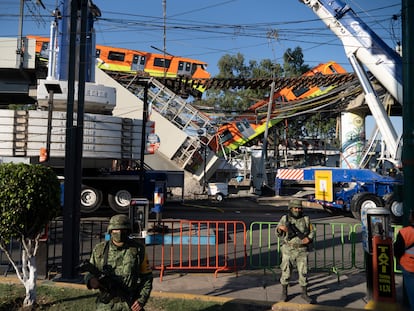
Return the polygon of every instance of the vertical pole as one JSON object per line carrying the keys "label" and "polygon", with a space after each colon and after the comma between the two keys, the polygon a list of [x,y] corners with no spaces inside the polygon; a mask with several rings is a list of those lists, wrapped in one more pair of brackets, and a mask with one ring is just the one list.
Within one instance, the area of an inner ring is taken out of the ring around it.
{"label": "vertical pole", "polygon": [[[76,162],[75,158],[76,144],[76,131],[73,120],[75,87],[76,45],[77,11],[78,13],[77,1],[73,0],[70,6],[70,31],[69,50],[68,75],[68,92],[67,105],[66,128],[65,170],[64,198],[63,217],[63,237],[62,260],[62,279],[72,279],[75,274],[75,266],[79,259],[79,230],[76,229],[79,224],[76,211],[78,202],[74,199],[75,193],[75,170]],[[78,256],[77,260],[74,259]]]}
{"label": "vertical pole", "polygon": [[[80,228],[80,192],[82,180],[82,167],[83,129],[84,107],[85,77],[86,30],[87,14],[88,8],[87,6],[88,0],[81,0],[80,4],[77,0],[72,0],[71,5],[70,28],[70,40],[68,78],[68,95],[67,112],[66,135],[64,204],[63,215],[64,223],[63,227],[62,274],[62,279],[72,279],[78,276],[75,267],[79,264],[80,244],[79,240]],[[77,124],[74,127],[74,102],[76,71],[78,74]],[[79,55],[76,55],[76,48],[78,19],[77,17],[79,9],[81,10],[81,23],[80,46]],[[75,71],[78,65],[80,70]]]}
{"label": "vertical pole", "polygon": [[167,69],[166,64],[166,58],[165,60],[166,54],[166,0],[163,0],[163,48],[164,66],[164,75],[163,77],[165,80],[166,76]]}
{"label": "vertical pole", "polygon": [[[412,182],[414,181],[414,129],[413,125],[414,119],[414,91],[412,86],[414,85],[414,53],[410,52],[414,43],[414,39],[412,35],[414,30],[414,23],[413,19],[414,11],[414,3],[410,0],[402,0],[402,35],[403,57],[403,143],[402,161],[404,170],[403,203],[404,214],[403,225],[409,226],[409,219],[410,209],[412,209],[414,204],[414,197],[410,194]],[[408,305],[408,298],[405,289],[405,284],[403,284],[404,289],[403,294],[403,298],[405,305]]]}
{"label": "vertical pole", "polygon": [[269,124],[271,116],[271,113],[272,109],[275,90],[275,81],[272,81],[271,86],[270,96],[269,99],[266,120],[266,125],[264,134],[264,138],[261,157],[260,164],[260,170],[259,175],[254,177],[261,181],[259,182],[261,183],[256,183],[256,185],[260,184],[262,188],[263,185],[267,185],[268,183],[266,172],[266,164],[268,157],[267,157],[268,135]]}
{"label": "vertical pole", "polygon": [[22,66],[23,61],[22,54],[23,53],[22,46],[22,38],[23,28],[24,8],[24,0],[20,0],[20,11],[19,15],[18,32],[17,46],[16,53],[16,68],[21,68]]}
{"label": "vertical pole", "polygon": [[402,0],[402,30],[403,36],[402,40],[403,52],[403,133],[403,151],[402,155],[404,174],[404,196],[403,200],[404,212],[404,226],[408,226],[408,217],[410,210],[414,205],[414,197],[409,195],[411,186],[414,179],[414,94],[413,86],[414,84],[414,53],[412,53],[411,49],[414,44],[414,38],[411,36],[414,31],[414,23],[413,19],[414,9],[414,3],[410,0]]}
{"label": "vertical pole", "polygon": [[144,164],[145,159],[146,141],[146,128],[148,116],[148,89],[149,87],[148,83],[150,82],[145,81],[144,88],[143,108],[142,121],[141,145],[140,164],[140,180],[139,193],[140,197],[144,197],[145,175],[145,162]]}
{"label": "vertical pole", "polygon": [[[207,157],[207,144],[205,141],[204,146],[204,153],[203,170],[203,195],[206,191],[206,181],[207,181],[206,177],[206,173]],[[203,137],[206,138],[206,136]]]}

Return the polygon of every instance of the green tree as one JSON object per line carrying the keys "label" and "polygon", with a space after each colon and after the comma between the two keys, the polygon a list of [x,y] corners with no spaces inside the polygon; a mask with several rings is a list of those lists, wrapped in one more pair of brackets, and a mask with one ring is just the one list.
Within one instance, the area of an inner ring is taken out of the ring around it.
{"label": "green tree", "polygon": [[285,52],[283,56],[284,62],[283,68],[284,70],[285,77],[294,77],[299,76],[306,72],[310,69],[308,65],[304,64],[303,53],[301,47],[297,47],[293,50],[289,48],[285,51]]}
{"label": "green tree", "polygon": [[[310,114],[305,114],[291,118],[287,119],[287,138],[306,139],[319,139],[329,143],[331,145],[339,146],[339,139],[337,135],[336,129],[337,117],[334,113],[325,113],[318,112]],[[281,132],[284,132],[284,129],[282,128]],[[282,127],[284,125],[279,125]]]}
{"label": "green tree", "polygon": [[[24,306],[32,306],[36,301],[36,282],[37,276],[36,255],[39,245],[39,239],[43,230],[50,220],[57,216],[61,212],[60,199],[60,185],[56,175],[53,170],[45,166],[24,164],[5,163],[0,165],[0,248],[5,254],[15,270],[17,276],[24,286],[26,291],[26,295],[24,301]],[[12,239],[17,239],[22,245],[21,269],[12,258],[8,248]]]}
{"label": "green tree", "polygon": [[[270,78],[281,75],[282,69],[280,65],[274,63],[269,59],[265,59],[259,62],[251,60],[246,65],[246,60],[242,54],[238,53],[239,54],[233,55],[227,54],[221,57],[218,63],[219,72],[215,78],[232,79],[241,79]],[[243,111],[256,102],[269,95],[270,90],[256,90],[240,87],[229,87],[231,88],[218,90],[210,89],[206,92],[206,95],[201,105],[205,105],[226,111]]]}

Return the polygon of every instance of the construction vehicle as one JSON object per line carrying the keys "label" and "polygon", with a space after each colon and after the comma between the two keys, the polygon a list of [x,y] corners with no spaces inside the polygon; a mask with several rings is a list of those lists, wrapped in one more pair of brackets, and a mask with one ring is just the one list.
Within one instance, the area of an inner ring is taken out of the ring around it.
{"label": "construction vehicle", "polygon": [[400,55],[392,49],[361,20],[349,6],[339,0],[299,0],[313,10],[316,14],[341,40],[348,58],[359,80],[365,95],[365,101],[376,123],[385,147],[381,160],[389,164],[387,177],[384,170],[379,174],[365,168],[330,168],[326,167],[295,169],[279,169],[276,178],[276,193],[280,194],[283,190],[283,184],[288,184],[293,182],[314,184],[315,189],[314,194],[307,196],[309,200],[320,204],[327,209],[344,212],[351,212],[355,218],[360,218],[361,208],[383,206],[391,211],[392,222],[401,222],[403,213],[402,202],[401,151],[400,139],[379,97],[372,84],[369,76],[363,66],[375,77],[396,102],[402,105],[402,61]]}

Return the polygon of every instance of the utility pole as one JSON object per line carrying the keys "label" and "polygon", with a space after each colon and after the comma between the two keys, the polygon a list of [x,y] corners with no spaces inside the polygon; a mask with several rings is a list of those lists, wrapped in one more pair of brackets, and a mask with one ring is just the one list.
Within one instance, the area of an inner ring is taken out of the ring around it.
{"label": "utility pole", "polygon": [[[402,0],[402,35],[403,57],[403,129],[403,144],[402,161],[404,173],[403,174],[403,212],[404,214],[403,225],[408,227],[410,210],[413,209],[414,202],[414,198],[410,193],[412,184],[414,180],[414,129],[413,125],[414,119],[414,91],[412,87],[414,84],[414,55],[410,50],[414,43],[414,39],[412,36],[414,29],[414,22],[413,18],[414,14],[414,4],[412,0]],[[408,305],[408,299],[406,291],[403,289],[403,299],[406,305]],[[404,288],[407,284],[403,284]]]}
{"label": "utility pole", "polygon": [[167,70],[166,66],[166,62],[165,58],[167,53],[166,52],[166,0],[163,0],[163,37],[163,48],[164,66],[164,80],[166,77]]}
{"label": "utility pole", "polygon": [[[64,191],[63,228],[62,269],[62,279],[73,279],[78,276],[78,272],[75,267],[79,264],[79,259],[80,247],[79,243],[80,225],[80,194],[82,178],[82,160],[83,138],[84,99],[85,87],[85,52],[87,13],[88,13],[87,0],[81,0],[79,4],[77,0],[71,0],[70,11],[70,28],[68,82],[68,92],[67,109],[66,132],[65,169],[65,184]],[[78,83],[77,122],[74,126],[74,116],[76,68],[76,64],[79,64]],[[76,55],[76,43],[78,19],[78,12],[81,11],[80,55]]]}

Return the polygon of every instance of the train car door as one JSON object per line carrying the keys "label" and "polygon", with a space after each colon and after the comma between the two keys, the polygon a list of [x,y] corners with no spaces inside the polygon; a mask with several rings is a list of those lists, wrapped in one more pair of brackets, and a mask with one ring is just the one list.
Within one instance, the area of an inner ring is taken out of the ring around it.
{"label": "train car door", "polygon": [[179,61],[177,73],[177,75],[182,76],[192,76],[192,63],[190,62]]}
{"label": "train car door", "polygon": [[255,130],[254,130],[246,119],[241,120],[243,121],[236,122],[236,126],[241,134],[243,138],[245,138],[246,139],[255,134]]}
{"label": "train car door", "polygon": [[134,54],[131,66],[131,70],[134,71],[144,71],[145,68],[146,58],[145,56],[141,55]]}

